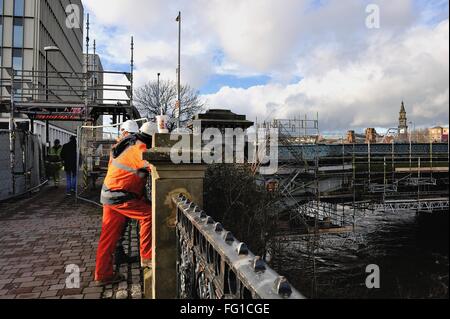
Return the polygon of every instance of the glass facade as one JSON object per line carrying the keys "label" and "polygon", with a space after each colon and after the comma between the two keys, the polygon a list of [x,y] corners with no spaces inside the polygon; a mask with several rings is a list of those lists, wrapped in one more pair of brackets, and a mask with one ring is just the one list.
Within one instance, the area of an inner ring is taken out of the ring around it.
{"label": "glass facade", "polygon": [[17,48],[21,48],[23,47],[24,35],[24,23],[23,18],[14,18],[13,27],[13,47]]}
{"label": "glass facade", "polygon": [[24,16],[24,0],[14,0],[14,16]]}
{"label": "glass facade", "polygon": [[3,13],[4,1],[2,0],[0,0],[0,58],[1,56],[1,48],[3,45]]}
{"label": "glass facade", "polygon": [[[22,75],[23,65],[23,50],[14,48],[13,51],[13,68],[16,72],[16,75]],[[16,94],[15,99],[17,101],[21,100],[20,96],[22,95],[22,84],[20,83],[15,83],[14,86],[14,94]]]}
{"label": "glass facade", "polygon": [[23,53],[22,49],[13,49],[13,69],[16,70],[22,70],[23,64]]}
{"label": "glass facade", "polygon": [[[3,14],[4,0],[0,0],[0,66],[3,66]],[[0,74],[0,83],[2,83],[2,75],[3,71],[1,71]],[[1,86],[0,88],[0,95],[2,95],[3,94],[3,90]]]}
{"label": "glass facade", "polygon": [[[3,19],[0,15],[0,65],[3,65],[2,58],[3,52],[2,54],[3,48]],[[1,2],[3,0],[0,0],[0,4]]]}

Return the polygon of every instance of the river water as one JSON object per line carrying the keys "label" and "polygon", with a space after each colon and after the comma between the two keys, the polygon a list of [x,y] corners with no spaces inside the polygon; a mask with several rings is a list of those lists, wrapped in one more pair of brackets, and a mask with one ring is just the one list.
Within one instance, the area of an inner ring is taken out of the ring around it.
{"label": "river water", "polygon": [[[321,236],[319,248],[315,252],[315,267],[308,251],[307,241],[295,236],[286,237],[277,247],[277,253],[270,264],[280,273],[284,274],[295,287],[308,298],[449,298],[448,290],[449,282],[449,223],[448,212],[425,215],[418,215],[414,212],[406,213],[365,212],[356,215],[357,226],[355,233],[343,235],[327,235]],[[368,289],[365,283],[367,278],[366,267],[372,264],[378,265],[380,270],[380,289]]]}

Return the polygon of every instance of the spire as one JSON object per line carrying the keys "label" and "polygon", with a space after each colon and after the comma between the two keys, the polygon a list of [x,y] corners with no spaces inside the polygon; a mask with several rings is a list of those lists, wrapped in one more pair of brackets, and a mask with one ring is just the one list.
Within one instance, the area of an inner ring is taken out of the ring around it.
{"label": "spire", "polygon": [[402,101],[400,113],[406,113],[404,102],[405,101]]}

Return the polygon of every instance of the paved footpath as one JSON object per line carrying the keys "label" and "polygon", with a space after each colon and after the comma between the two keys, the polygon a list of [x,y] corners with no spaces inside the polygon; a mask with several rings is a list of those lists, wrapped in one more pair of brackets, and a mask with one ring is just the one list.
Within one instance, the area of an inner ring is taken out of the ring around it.
{"label": "paved footpath", "polygon": [[[101,221],[102,215],[101,208],[91,204],[81,202],[75,203],[74,197],[66,197],[63,188],[57,190],[48,187],[33,197],[7,203],[0,203],[0,299],[109,299],[142,299],[142,274],[138,263],[121,265],[121,272],[127,276],[127,281],[113,286],[101,287],[95,287],[93,280],[93,275],[95,267],[95,256],[101,229]],[[128,253],[137,254],[138,250],[137,232],[135,223],[131,223],[126,235],[131,241],[131,245],[126,247]],[[76,265],[80,271],[80,283],[79,288],[72,288],[65,283],[74,283],[70,272],[66,273],[70,265]]]}

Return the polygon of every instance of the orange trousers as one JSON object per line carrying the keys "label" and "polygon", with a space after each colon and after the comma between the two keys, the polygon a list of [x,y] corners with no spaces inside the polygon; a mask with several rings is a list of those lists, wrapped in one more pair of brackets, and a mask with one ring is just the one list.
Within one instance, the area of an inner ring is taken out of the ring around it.
{"label": "orange trousers", "polygon": [[96,261],[95,280],[100,281],[107,281],[113,277],[114,260],[113,256],[117,243],[120,238],[127,217],[132,219],[139,220],[140,224],[140,253],[141,259],[147,260],[152,259],[152,222],[151,205],[143,200],[134,200],[123,204],[117,205],[103,205],[103,218],[102,229],[97,252]]}

